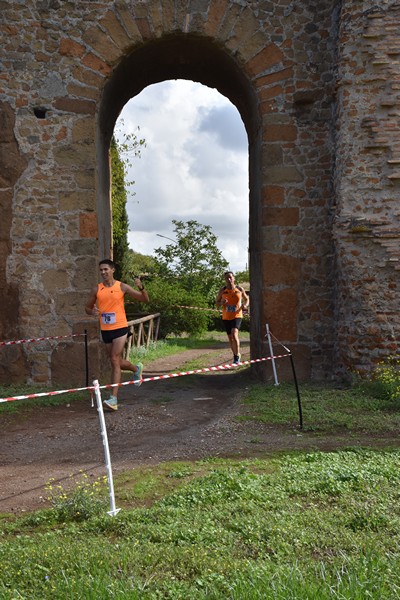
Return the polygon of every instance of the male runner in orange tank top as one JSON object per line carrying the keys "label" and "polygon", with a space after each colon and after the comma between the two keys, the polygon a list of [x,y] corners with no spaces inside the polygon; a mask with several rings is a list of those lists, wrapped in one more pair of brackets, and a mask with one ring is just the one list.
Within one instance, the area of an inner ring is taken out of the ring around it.
{"label": "male runner in orange tank top", "polygon": [[[121,369],[128,370],[134,372],[133,379],[137,386],[141,385],[143,365],[139,362],[136,366],[121,357],[123,352],[128,333],[128,327],[124,304],[125,293],[138,301],[149,302],[149,297],[139,278],[135,279],[135,283],[139,291],[134,290],[131,286],[114,279],[115,264],[110,259],[104,259],[99,264],[102,282],[93,288],[91,292],[85,308],[86,313],[99,318],[101,333],[112,366],[112,384],[121,383]],[[102,403],[106,408],[116,411],[118,407],[118,387],[114,387],[110,398]]]}
{"label": "male runner in orange tank top", "polygon": [[239,331],[242,321],[243,311],[247,312],[249,304],[249,298],[245,291],[241,286],[235,285],[235,279],[234,275],[231,271],[227,271],[224,275],[226,285],[221,288],[216,299],[216,306],[222,306],[223,313],[222,317],[225,328],[233,354],[233,364],[240,364],[240,350]]}

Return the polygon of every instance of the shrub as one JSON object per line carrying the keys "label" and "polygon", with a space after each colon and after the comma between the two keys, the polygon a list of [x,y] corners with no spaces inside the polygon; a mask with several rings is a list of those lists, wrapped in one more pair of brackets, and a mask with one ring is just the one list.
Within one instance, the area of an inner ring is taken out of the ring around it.
{"label": "shrub", "polygon": [[178,307],[180,306],[192,306],[205,307],[205,299],[199,293],[186,291],[178,282],[172,282],[158,277],[149,282],[146,286],[148,290],[150,301],[147,305],[149,313],[161,313],[159,338],[164,338],[168,335],[180,335],[184,333],[195,336],[203,333],[207,331],[210,318],[211,312]]}
{"label": "shrub", "polygon": [[107,506],[107,500],[104,496],[105,478],[98,479],[91,483],[85,473],[81,473],[79,478],[75,479],[73,488],[67,490],[61,485],[54,485],[54,480],[50,480],[46,486],[46,490],[49,494],[48,499],[50,502],[56,518],[57,522],[79,521],[83,521],[100,514]]}
{"label": "shrub", "polygon": [[390,357],[384,362],[378,364],[372,376],[372,381],[376,395],[391,400],[400,400],[400,356]]}

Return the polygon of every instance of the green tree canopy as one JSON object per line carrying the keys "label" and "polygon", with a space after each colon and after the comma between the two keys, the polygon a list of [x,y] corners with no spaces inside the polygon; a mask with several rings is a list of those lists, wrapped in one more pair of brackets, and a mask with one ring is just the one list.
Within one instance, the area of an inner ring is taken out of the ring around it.
{"label": "green tree canopy", "polygon": [[128,254],[128,268],[131,279],[134,275],[139,276],[147,277],[156,271],[156,259],[151,256],[142,254],[131,249],[129,249]]}
{"label": "green tree canopy", "polygon": [[123,161],[120,156],[118,145],[113,135],[111,142],[110,148],[112,181],[112,188],[111,192],[112,198],[112,221],[113,243],[113,259],[117,265],[116,274],[116,279],[125,279],[127,271],[128,238],[129,222],[126,206],[127,202],[127,193],[125,185],[125,167]]}
{"label": "green tree canopy", "polygon": [[237,271],[235,274],[235,279],[236,283],[241,284],[247,283],[250,281],[250,277],[249,270],[247,269],[243,271]]}
{"label": "green tree canopy", "polygon": [[158,274],[171,282],[178,281],[180,286],[188,292],[197,293],[203,296],[206,305],[214,305],[215,297],[220,286],[224,271],[228,268],[228,263],[217,246],[217,238],[209,225],[203,225],[195,220],[184,221],[173,220],[176,242],[169,244],[164,248],[156,248],[155,253],[158,270]]}
{"label": "green tree canopy", "polygon": [[177,220],[173,221],[176,242],[169,243],[165,248],[156,248],[154,270],[149,276],[148,287],[150,300],[149,307],[152,312],[161,312],[161,335],[188,333],[193,335],[206,331],[208,327],[215,317],[215,313],[211,311],[193,310],[181,307],[193,306],[206,309],[210,308],[215,309],[215,299],[223,280],[223,274],[228,265],[217,246],[217,239],[208,225],[203,225],[194,220],[185,222]]}
{"label": "green tree canopy", "polygon": [[[111,189],[112,209],[112,217],[113,259],[117,265],[116,272],[117,279],[125,280],[129,274],[130,268],[128,237],[129,225],[129,221],[127,211],[127,199],[128,195],[127,188],[133,186],[135,181],[129,181],[128,169],[132,166],[131,159],[134,157],[140,158],[141,149],[145,144],[145,139],[139,139],[135,133],[129,134],[119,132],[123,140],[121,143],[116,136],[113,136],[110,144],[111,176],[112,185]],[[130,191],[133,196],[135,192]]]}

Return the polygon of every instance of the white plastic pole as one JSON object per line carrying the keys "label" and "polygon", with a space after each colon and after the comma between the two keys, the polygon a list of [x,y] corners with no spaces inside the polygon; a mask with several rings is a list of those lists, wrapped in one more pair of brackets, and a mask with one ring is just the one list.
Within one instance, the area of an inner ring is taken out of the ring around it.
{"label": "white plastic pole", "polygon": [[107,512],[111,516],[115,516],[121,510],[116,508],[111,464],[110,457],[107,434],[105,421],[102,402],[100,389],[98,380],[94,380],[93,385],[95,388],[97,407],[100,423],[100,429],[103,443],[105,458],[109,490],[110,506],[110,511]]}
{"label": "white plastic pole", "polygon": [[276,368],[275,364],[275,360],[274,358],[272,345],[270,333],[268,324],[266,324],[266,335],[268,339],[270,353],[273,371],[275,383],[275,386],[279,385]]}

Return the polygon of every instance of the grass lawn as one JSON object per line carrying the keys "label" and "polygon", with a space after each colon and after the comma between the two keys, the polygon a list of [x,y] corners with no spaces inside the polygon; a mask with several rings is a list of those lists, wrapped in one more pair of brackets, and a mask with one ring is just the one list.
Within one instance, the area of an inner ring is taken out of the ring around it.
{"label": "grass lawn", "polygon": [[362,450],[327,453],[319,452],[236,461],[219,459],[182,463],[170,463],[126,473],[116,479],[117,505],[124,507],[116,517],[107,516],[105,502],[97,502],[93,485],[77,488],[67,501],[61,489],[55,491],[54,507],[16,518],[5,515],[0,519],[1,543],[0,598],[97,598],[244,599],[389,599],[399,598],[400,574],[399,534],[400,528],[399,490],[400,486],[399,451]]}

